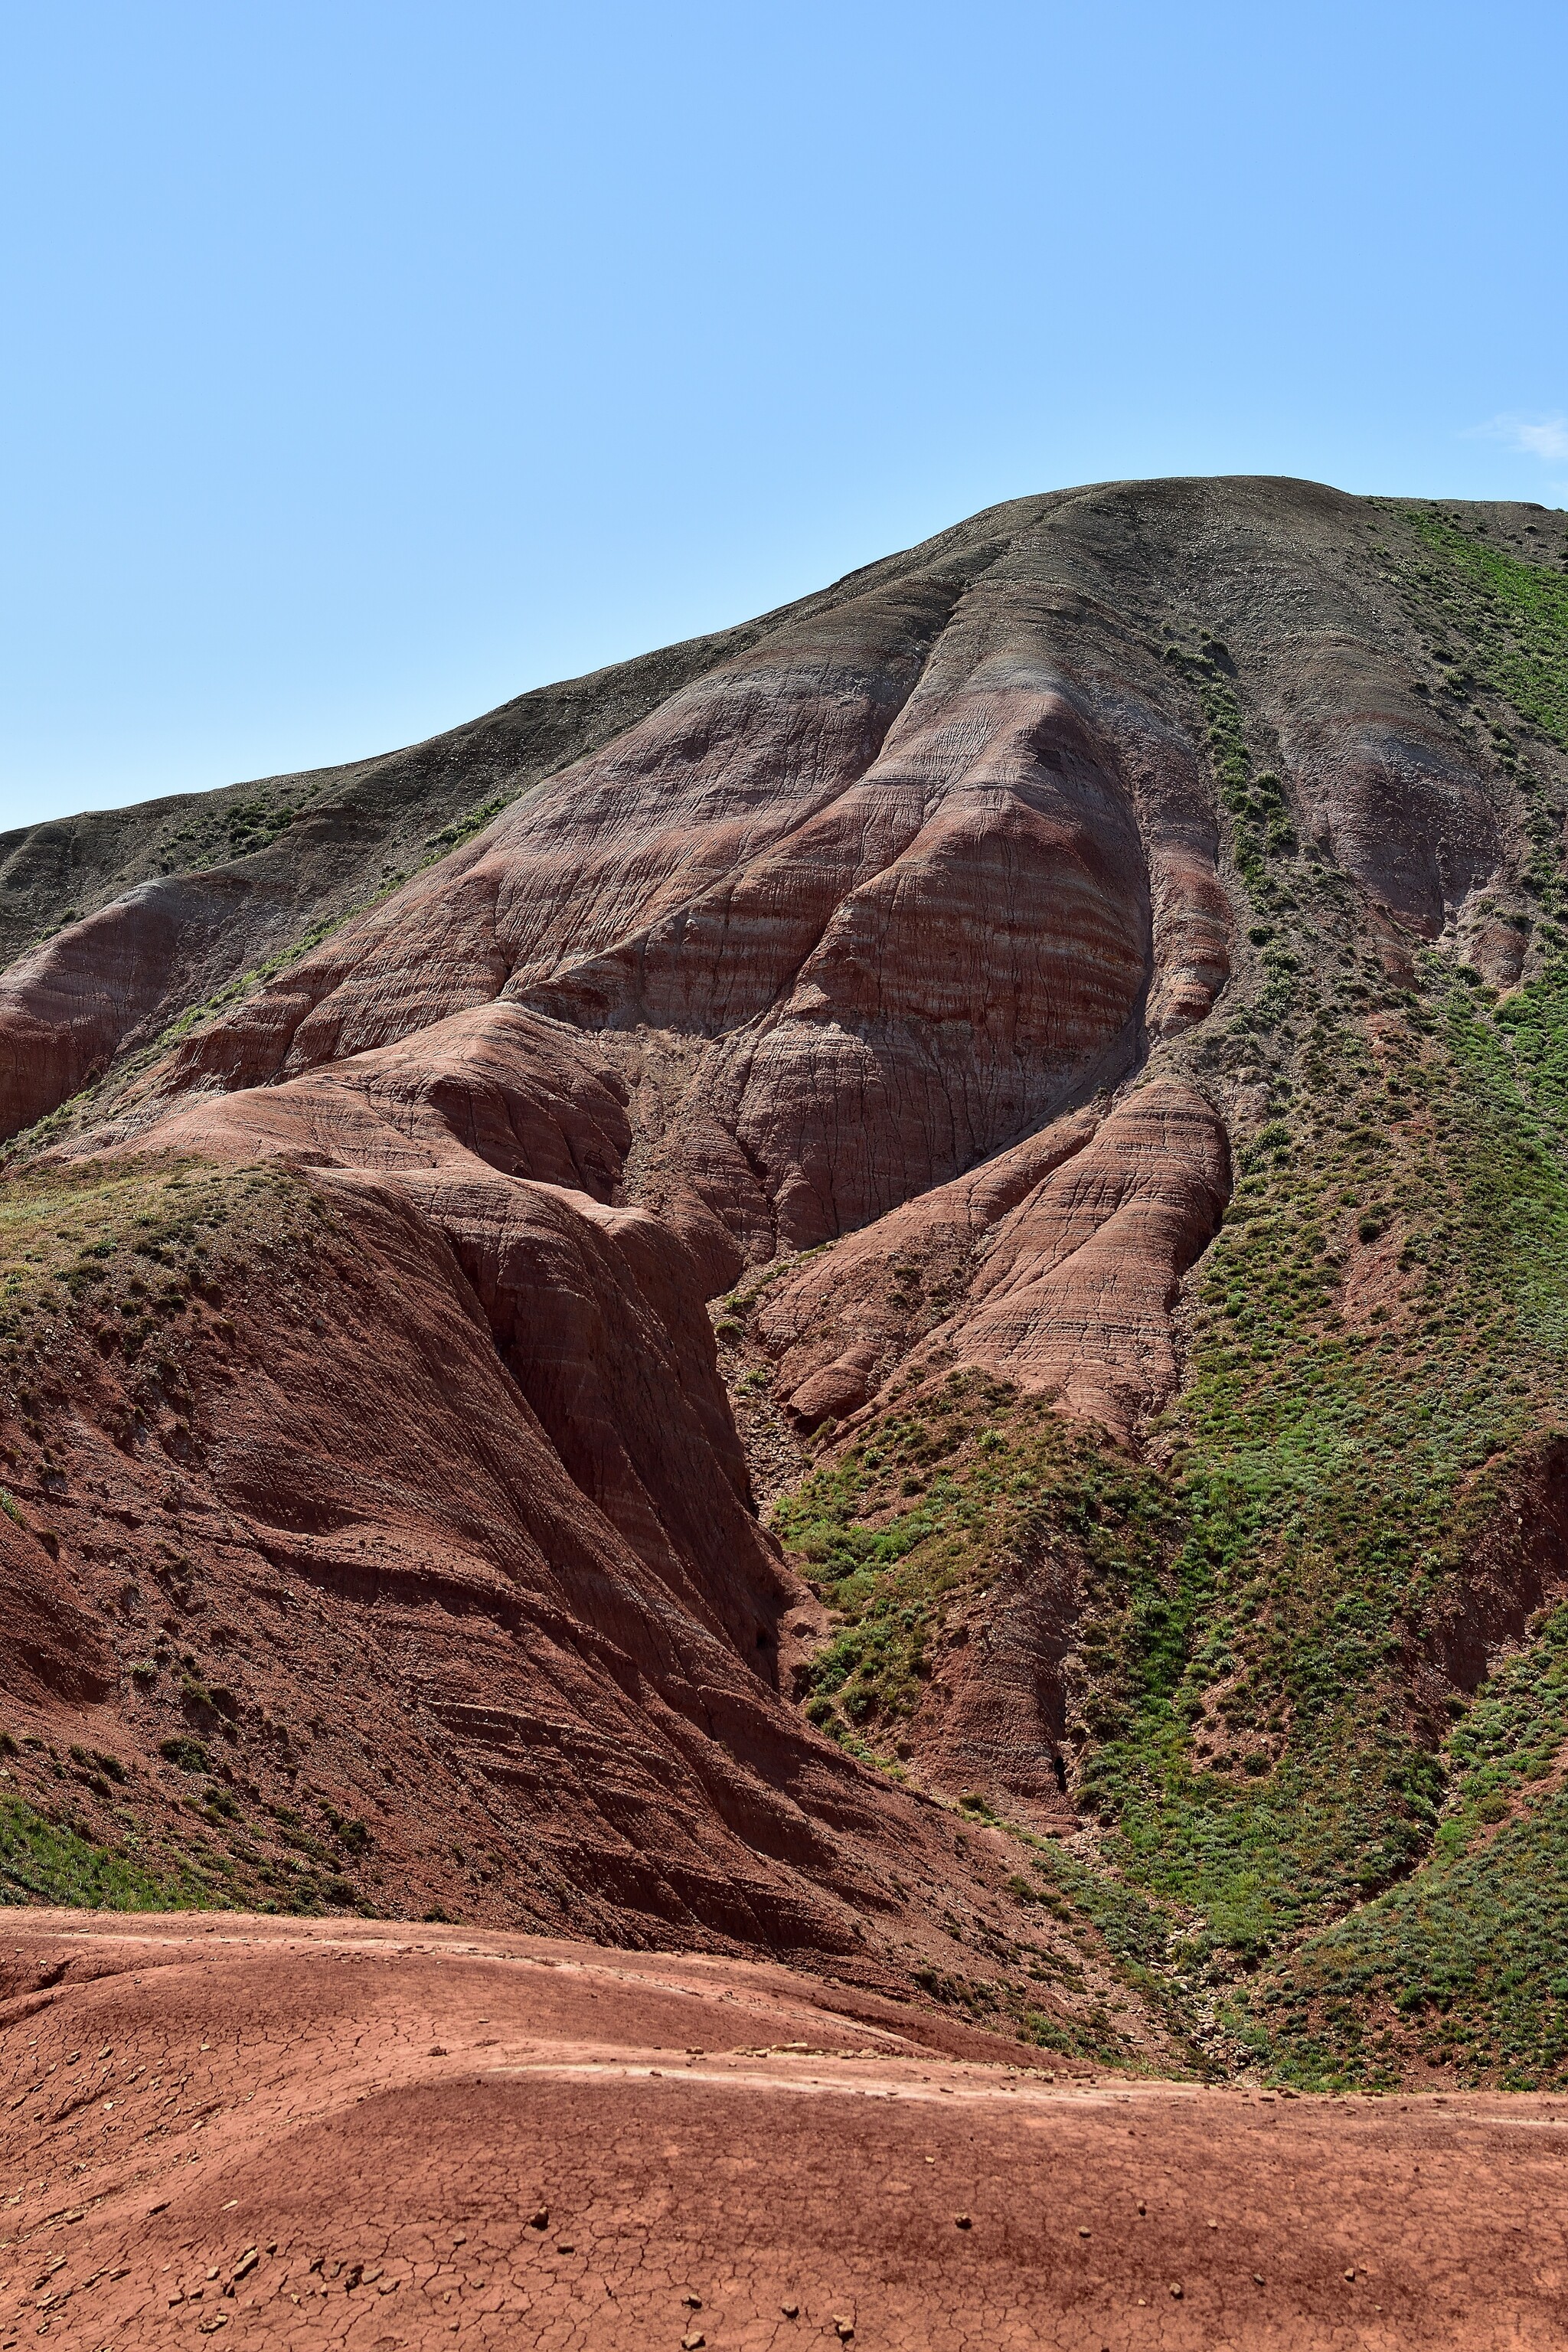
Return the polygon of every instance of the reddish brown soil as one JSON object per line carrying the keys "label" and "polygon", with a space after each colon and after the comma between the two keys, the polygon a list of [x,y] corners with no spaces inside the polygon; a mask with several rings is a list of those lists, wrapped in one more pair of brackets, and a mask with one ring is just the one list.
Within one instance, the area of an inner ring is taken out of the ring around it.
{"label": "reddish brown soil", "polygon": [[1018,2068],[1008,2047],[939,2018],[769,1968],[445,1928],[30,1913],[8,1919],[1,1949],[4,2214],[0,2345],[303,2347],[545,2346],[595,2352],[802,2346],[1092,2347],[1557,2347],[1568,2330],[1563,2206],[1568,2102],[1529,2097],[1339,2103]]}
{"label": "reddish brown soil", "polygon": [[1093,1116],[1079,1110],[950,1183],[924,1193],[768,1286],[753,1330],[762,1349],[781,1360],[773,1391],[805,1427],[851,1416],[877,1392],[934,1367],[963,1363],[1058,1397],[1068,1412],[1129,1438],[1141,1412],[1167,1397],[1177,1378],[1169,1308],[1182,1276],[1214,1234],[1230,1191],[1226,1133],[1210,1105],[1189,1086],[1159,1079],[1140,1089],[1097,1129]]}

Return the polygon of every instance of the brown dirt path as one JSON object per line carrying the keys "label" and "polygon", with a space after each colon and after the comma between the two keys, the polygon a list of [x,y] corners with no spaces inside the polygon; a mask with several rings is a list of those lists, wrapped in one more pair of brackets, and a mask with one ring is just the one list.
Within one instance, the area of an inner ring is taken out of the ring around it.
{"label": "brown dirt path", "polygon": [[1328,2102],[1075,2074],[938,2017],[765,1966],[628,1952],[456,1928],[10,1911],[0,1927],[0,2347],[551,2347],[551,2352],[779,2352],[796,2346],[1218,2352],[1220,2347],[1556,2347],[1568,2338],[1568,2101],[1540,2097]]}

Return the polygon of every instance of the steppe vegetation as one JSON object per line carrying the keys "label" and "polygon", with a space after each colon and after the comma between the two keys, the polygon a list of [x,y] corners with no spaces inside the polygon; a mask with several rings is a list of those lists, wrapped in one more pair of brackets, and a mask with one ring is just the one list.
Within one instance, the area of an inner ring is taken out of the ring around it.
{"label": "steppe vegetation", "polygon": [[971,1597],[1045,1547],[1072,1559],[1081,1601],[1068,1668],[1075,1801],[1095,1832],[1052,1863],[1072,1901],[1101,1908],[1134,1892],[1158,1914],[1135,1956],[1186,2003],[1211,2006],[1233,2053],[1301,2083],[1382,2083],[1429,2063],[1458,2081],[1568,2081],[1568,1802],[1561,1785],[1568,1615],[1539,1612],[1475,1699],[1455,1685],[1436,1715],[1415,1686],[1468,1608],[1474,1563],[1496,1526],[1539,1502],[1568,1412],[1568,979],[1557,811],[1527,752],[1529,728],[1568,743],[1568,581],[1484,541],[1436,511],[1387,509],[1381,558],[1448,695],[1462,705],[1523,846],[1521,905],[1494,910],[1536,941],[1532,976],[1500,999],[1449,945],[1419,952],[1407,985],[1331,864],[1299,843],[1278,777],[1252,756],[1235,659],[1215,635],[1168,653],[1201,710],[1257,966],[1194,1052],[1197,1067],[1267,1087],[1270,1108],[1246,1145],[1226,1226],[1189,1281],[1186,1381],[1137,1458],[1065,1425],[1047,1405],[967,1371],[884,1405],[777,1507],[778,1531],[836,1613],[836,1634],[815,1664],[809,1712],[862,1756],[897,1767],[948,1627]]}

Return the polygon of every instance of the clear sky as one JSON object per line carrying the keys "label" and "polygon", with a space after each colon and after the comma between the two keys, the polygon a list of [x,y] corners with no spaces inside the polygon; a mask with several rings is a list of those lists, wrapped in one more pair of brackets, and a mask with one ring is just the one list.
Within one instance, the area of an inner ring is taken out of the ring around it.
{"label": "clear sky", "polygon": [[0,824],[348,758],[435,732],[520,691],[779,604],[1000,499],[1081,481],[1173,473],[1289,472],[1364,490],[1568,500],[1568,7],[1550,5],[1000,0],[0,0]]}

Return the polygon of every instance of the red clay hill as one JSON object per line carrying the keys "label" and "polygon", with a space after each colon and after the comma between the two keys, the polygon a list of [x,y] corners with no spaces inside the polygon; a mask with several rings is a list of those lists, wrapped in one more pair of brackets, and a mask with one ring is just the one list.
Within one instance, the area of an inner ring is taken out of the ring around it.
{"label": "red clay hill", "polygon": [[[796,1962],[868,1991],[925,1994],[1072,2046],[1190,2064],[1194,2049],[1095,1922],[1016,1900],[1017,1843],[952,1803],[988,1753],[992,1790],[1034,1791],[1037,1832],[1073,1832],[1074,1749],[1050,1679],[1073,1644],[1071,1590],[1015,1574],[971,1628],[1003,1663],[970,1686],[956,1665],[934,1729],[892,1773],[820,1729],[797,1703],[836,1622],[759,1512],[892,1399],[973,1375],[1131,1461],[1184,1375],[1183,1303],[1268,1108],[1247,1055],[1209,1045],[1270,983],[1226,789],[1223,687],[1283,779],[1258,819],[1343,896],[1391,965],[1446,938],[1500,981],[1518,973],[1522,934],[1484,912],[1525,853],[1472,729],[1430,690],[1431,657],[1378,566],[1385,510],[1308,484],[1241,480],[1115,486],[1016,501],[742,629],[523,699],[455,734],[376,761],[6,836],[1,843],[0,1125],[15,1139],[0,1203],[7,1247],[0,1643],[9,1793],[47,1826],[14,1850],[16,1889],[437,1920]],[[721,1356],[719,1300],[752,1286],[745,1349]],[[1525,509],[1486,509],[1474,528],[1510,541]]]}

